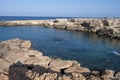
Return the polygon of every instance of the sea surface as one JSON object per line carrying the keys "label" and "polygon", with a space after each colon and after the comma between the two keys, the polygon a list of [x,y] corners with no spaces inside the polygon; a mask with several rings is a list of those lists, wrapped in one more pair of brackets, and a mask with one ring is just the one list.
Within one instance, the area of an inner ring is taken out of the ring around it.
{"label": "sea surface", "polygon": [[[68,18],[74,18],[72,17],[48,17],[40,16],[42,17],[36,16],[0,16],[0,21],[13,20],[42,20],[51,19],[55,19]],[[76,18],[77,18],[77,17],[76,16]]]}
{"label": "sea surface", "polygon": [[52,58],[58,58],[70,60],[76,60],[80,62],[81,64],[81,66],[90,68],[92,71],[93,69],[98,70],[111,69],[113,70],[120,71],[120,54],[119,56],[120,50],[120,40],[116,39],[111,39],[106,37],[95,35],[97,34],[92,33],[82,32],[70,31],[55,29],[50,28],[46,28],[42,26],[22,26],[8,27],[0,26],[0,41],[6,40],[14,38],[18,38],[26,40],[31,40],[33,44],[33,49],[39,50],[39,51],[43,52],[43,54]]}

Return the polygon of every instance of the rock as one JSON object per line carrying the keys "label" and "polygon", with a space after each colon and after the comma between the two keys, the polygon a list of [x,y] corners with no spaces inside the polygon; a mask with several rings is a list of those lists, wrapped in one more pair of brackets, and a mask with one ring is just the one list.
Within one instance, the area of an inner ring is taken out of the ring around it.
{"label": "rock", "polygon": [[91,75],[92,76],[89,76],[88,80],[102,80],[100,77]]}
{"label": "rock", "polygon": [[115,72],[111,70],[105,70],[105,73],[101,76],[103,80],[110,80],[115,78],[114,75]]}
{"label": "rock", "polygon": [[76,67],[70,67],[64,71],[66,72],[64,73],[71,73],[73,72],[76,73],[74,72],[79,73],[90,73],[90,70],[88,68]]}
{"label": "rock", "polygon": [[72,79],[73,80],[86,80],[86,79],[82,74],[78,73],[72,73],[72,77],[71,75]]}
{"label": "rock", "polygon": [[60,71],[61,69],[65,69],[71,67],[73,63],[72,61],[61,60],[57,59],[59,60],[52,60],[49,65],[50,66],[50,70],[51,69],[54,71]]}
{"label": "rock", "polygon": [[52,73],[44,73],[44,74],[40,76],[39,80],[57,80],[57,74],[56,73],[50,74]]}
{"label": "rock", "polygon": [[8,76],[4,74],[0,74],[0,80],[9,80],[9,77]]}
{"label": "rock", "polygon": [[45,56],[40,56],[42,57],[30,57],[26,59],[25,64],[31,64],[38,65],[46,67],[48,67],[49,62],[50,64],[51,59],[50,58]]}
{"label": "rock", "polygon": [[28,50],[30,51],[26,52],[26,56],[27,55],[30,57],[41,57],[43,54],[40,52],[36,50]]}
{"label": "rock", "polygon": [[72,80],[69,76],[63,75],[63,76],[58,78],[58,80]]}
{"label": "rock", "polygon": [[115,74],[115,78],[116,78],[120,80],[120,72],[119,72]]}
{"label": "rock", "polygon": [[24,41],[21,43],[21,47],[22,47],[25,48],[23,47],[27,48],[31,48],[32,45],[30,41]]}
{"label": "rock", "polygon": [[[120,38],[120,29],[119,31],[120,25],[120,19],[118,18],[73,18],[71,19],[64,19],[48,20],[32,20],[16,21],[0,21],[0,25],[3,26],[26,26],[24,25],[31,26],[43,26],[53,28],[64,29],[68,30],[81,31],[85,31],[97,33],[100,31],[100,35],[101,34],[109,35],[111,37]],[[113,34],[110,33],[112,32]],[[27,46],[27,43],[26,44]]]}
{"label": "rock", "polygon": [[120,72],[116,73],[114,71],[110,70],[106,70],[103,75],[98,71],[91,71],[87,68],[84,68],[79,65],[81,64],[76,61],[64,60],[56,59],[52,59],[46,56],[42,56],[44,55],[40,52],[36,50],[31,49],[32,44],[30,41],[17,39],[13,39],[9,40],[0,42],[0,80],[119,80],[120,78]]}

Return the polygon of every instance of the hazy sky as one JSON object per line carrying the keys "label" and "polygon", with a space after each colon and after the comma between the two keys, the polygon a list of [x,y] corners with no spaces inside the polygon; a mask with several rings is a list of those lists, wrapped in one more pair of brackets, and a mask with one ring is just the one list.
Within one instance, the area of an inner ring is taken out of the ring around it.
{"label": "hazy sky", "polygon": [[0,0],[0,16],[68,16],[85,17],[120,17],[120,0]]}

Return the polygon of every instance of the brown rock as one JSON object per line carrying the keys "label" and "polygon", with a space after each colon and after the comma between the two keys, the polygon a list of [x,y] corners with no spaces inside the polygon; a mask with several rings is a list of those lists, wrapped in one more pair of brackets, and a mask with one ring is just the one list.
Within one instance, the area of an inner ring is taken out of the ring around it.
{"label": "brown rock", "polygon": [[105,73],[101,76],[103,80],[110,80],[114,78],[114,74],[115,72],[111,70],[105,70]]}
{"label": "brown rock", "polygon": [[75,74],[75,72],[80,73],[89,73],[91,71],[87,68],[77,67],[70,67],[64,71],[66,72],[64,73],[70,73],[74,72]]}
{"label": "brown rock", "polygon": [[72,79],[73,80],[86,80],[86,79],[82,74],[78,73],[72,73],[72,77],[71,75]]}
{"label": "brown rock", "polygon": [[32,45],[30,41],[24,41],[21,43],[21,47],[30,48]]}
{"label": "brown rock", "polygon": [[7,75],[1,74],[0,75],[0,80],[9,80],[9,77]]}
{"label": "brown rock", "polygon": [[63,69],[71,67],[73,63],[72,61],[60,60],[52,60],[49,65],[52,70],[56,71],[60,71],[60,69]]}

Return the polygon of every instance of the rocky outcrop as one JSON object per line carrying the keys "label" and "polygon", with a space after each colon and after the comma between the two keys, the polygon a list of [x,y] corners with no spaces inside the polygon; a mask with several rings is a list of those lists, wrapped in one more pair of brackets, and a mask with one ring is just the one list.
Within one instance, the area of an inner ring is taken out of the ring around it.
{"label": "rocky outcrop", "polygon": [[45,56],[40,52],[36,50],[31,49],[32,44],[30,41],[26,40],[14,39],[9,40],[0,42],[0,80],[119,80],[120,78],[120,72],[116,72],[111,70],[106,70],[105,72],[95,71],[91,71],[87,68],[82,67],[79,65],[81,64],[76,61],[65,60],[57,59],[52,59],[46,56]]}
{"label": "rocky outcrop", "polygon": [[104,35],[108,36],[112,38],[120,38],[120,19],[118,18],[75,18],[71,19],[64,19],[48,20],[30,20],[14,21],[0,21],[0,26],[43,26],[53,28],[63,29],[68,30],[81,31],[85,31],[92,32],[96,33],[100,35]]}

